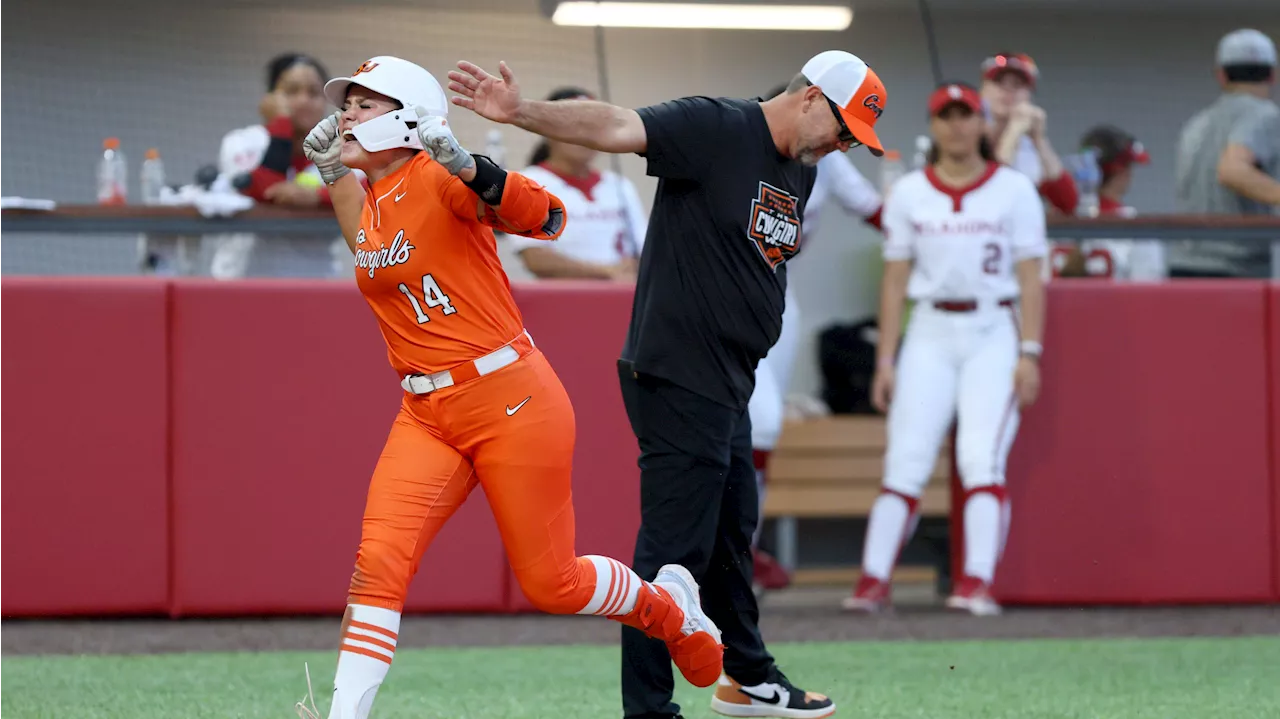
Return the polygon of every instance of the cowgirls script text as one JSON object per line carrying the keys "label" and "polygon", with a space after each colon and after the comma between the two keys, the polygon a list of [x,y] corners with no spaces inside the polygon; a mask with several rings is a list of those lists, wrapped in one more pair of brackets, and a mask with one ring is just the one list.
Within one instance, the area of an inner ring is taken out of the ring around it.
{"label": "cowgirls script text", "polygon": [[[394,237],[389,247],[385,247],[370,251],[358,249],[355,254],[355,263],[357,267],[367,269],[369,278],[373,278],[377,269],[407,263],[415,246],[404,238],[403,228]],[[361,244],[366,240],[365,232],[362,228],[357,234],[357,245]]]}

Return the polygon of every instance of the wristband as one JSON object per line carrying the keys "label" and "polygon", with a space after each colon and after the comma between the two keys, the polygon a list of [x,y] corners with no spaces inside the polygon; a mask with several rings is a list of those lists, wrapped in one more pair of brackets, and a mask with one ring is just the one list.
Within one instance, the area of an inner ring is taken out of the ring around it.
{"label": "wristband", "polygon": [[483,155],[473,154],[476,169],[474,178],[470,181],[464,181],[464,185],[473,190],[486,204],[497,206],[501,204],[504,191],[507,173],[500,168],[487,157]]}
{"label": "wristband", "polygon": [[1020,343],[1020,354],[1037,358],[1040,358],[1043,352],[1043,347],[1041,343],[1030,340],[1025,340]]}
{"label": "wristband", "polygon": [[286,175],[291,166],[293,151],[293,143],[291,139],[271,138],[259,166]]}

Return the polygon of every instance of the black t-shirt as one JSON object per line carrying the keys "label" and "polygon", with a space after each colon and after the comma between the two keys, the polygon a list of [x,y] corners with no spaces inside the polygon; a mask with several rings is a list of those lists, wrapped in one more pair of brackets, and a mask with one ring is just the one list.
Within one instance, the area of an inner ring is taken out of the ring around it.
{"label": "black t-shirt", "polygon": [[755,367],[779,337],[787,278],[785,261],[797,253],[801,245],[800,219],[816,178],[816,169],[779,154],[757,100],[689,97],[639,109],[647,137],[647,174],[660,178],[642,255],[628,338],[622,355],[637,371],[662,377],[729,407],[744,408],[753,391]]}

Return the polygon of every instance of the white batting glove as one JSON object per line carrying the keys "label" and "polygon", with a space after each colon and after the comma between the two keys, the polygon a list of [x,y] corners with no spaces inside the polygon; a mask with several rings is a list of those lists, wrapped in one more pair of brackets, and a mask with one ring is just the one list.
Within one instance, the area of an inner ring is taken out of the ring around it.
{"label": "white batting glove", "polygon": [[331,184],[350,172],[349,168],[342,164],[340,158],[342,143],[339,131],[339,122],[340,112],[336,112],[320,121],[305,138],[303,144],[304,154],[317,168],[325,184]]}
{"label": "white batting glove", "polygon": [[417,132],[425,151],[438,163],[455,176],[468,167],[474,167],[475,162],[471,154],[460,145],[444,118],[430,115],[422,108],[416,108],[419,118],[417,126]]}

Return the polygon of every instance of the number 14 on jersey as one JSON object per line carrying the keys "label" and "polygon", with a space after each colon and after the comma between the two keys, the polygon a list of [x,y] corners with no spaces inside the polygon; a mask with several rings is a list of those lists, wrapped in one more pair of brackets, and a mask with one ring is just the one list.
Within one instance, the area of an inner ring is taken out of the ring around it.
{"label": "number 14 on jersey", "polygon": [[[451,303],[450,299],[441,289],[430,273],[422,276],[422,295],[427,309],[439,307],[443,308],[443,315],[447,316],[456,313],[457,309]],[[422,324],[430,321],[417,297],[411,288],[404,283],[400,283],[397,289],[407,297],[415,312],[417,323]]]}

